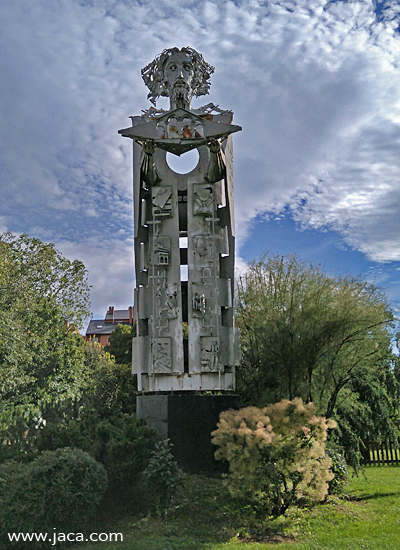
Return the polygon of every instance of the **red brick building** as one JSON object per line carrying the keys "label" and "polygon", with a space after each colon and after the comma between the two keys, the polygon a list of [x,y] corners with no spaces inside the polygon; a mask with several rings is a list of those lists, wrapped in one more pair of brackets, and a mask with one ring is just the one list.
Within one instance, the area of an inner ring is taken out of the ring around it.
{"label": "red brick building", "polygon": [[86,341],[90,341],[99,343],[103,347],[109,343],[109,336],[116,328],[120,324],[133,325],[133,306],[131,306],[126,310],[117,310],[112,306],[110,306],[105,316],[105,320],[91,320],[87,329],[85,337]]}

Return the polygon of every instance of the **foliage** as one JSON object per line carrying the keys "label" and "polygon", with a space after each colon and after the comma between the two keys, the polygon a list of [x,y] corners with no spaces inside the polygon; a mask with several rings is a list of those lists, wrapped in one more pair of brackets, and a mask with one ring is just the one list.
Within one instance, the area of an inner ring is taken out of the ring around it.
{"label": "foliage", "polygon": [[110,484],[115,489],[132,486],[137,480],[140,473],[146,467],[153,444],[152,440],[153,432],[148,428],[132,414],[114,414],[103,418],[96,409],[83,409],[77,416],[66,423],[60,422],[50,423],[37,432],[35,445],[38,452],[66,447],[75,447],[87,452],[106,467]]}
{"label": "foliage", "polygon": [[330,469],[334,476],[329,483],[329,494],[338,494],[342,492],[344,487],[347,485],[349,476],[348,467],[344,455],[334,448],[327,448],[326,451],[327,456],[331,459],[331,465]]}
{"label": "foliage", "polygon": [[24,235],[17,238],[8,233],[0,236],[0,441],[5,444],[0,446],[0,460],[12,456],[23,458],[28,451],[30,437],[46,420],[42,413],[51,402],[53,407],[63,407],[63,402],[83,396],[88,380],[88,374],[84,365],[84,346],[76,327],[81,325],[88,312],[89,287],[87,283],[87,272],[82,263],[77,260],[72,262],[62,256],[52,244],[47,244]]}
{"label": "foliage", "polygon": [[157,443],[150,459],[148,466],[144,471],[144,475],[155,492],[156,495],[157,507],[167,507],[176,495],[179,489],[182,485],[182,481],[183,473],[171,452],[172,445],[168,439]]}
{"label": "foliage", "polygon": [[187,474],[183,480],[184,484],[174,500],[173,505],[165,513],[148,515],[147,503],[139,499],[146,496],[138,493],[130,495],[134,505],[127,513],[115,507],[115,502],[109,499],[104,500],[91,530],[99,532],[107,531],[124,533],[124,542],[100,542],[84,545],[86,550],[146,550],[150,549],[159,550],[203,550],[207,547],[220,550],[234,549],[239,550],[270,549],[271,543],[283,550],[303,550],[316,547],[331,550],[348,550],[350,539],[360,549],[366,545],[369,549],[377,550],[384,544],[388,550],[398,549],[398,530],[394,529],[400,503],[400,493],[397,487],[398,467],[367,467],[366,476],[352,477],[346,489],[346,497],[329,496],[322,506],[311,506],[291,507],[284,516],[275,519],[255,517],[253,505],[232,499],[220,478]]}
{"label": "foliage", "polygon": [[322,502],[328,492],[328,483],[333,477],[330,471],[331,460],[325,455],[325,441],[327,437],[327,429],[335,426],[334,422],[315,416],[315,406],[311,403],[304,405],[301,399],[297,398],[292,401],[285,400],[262,409],[249,407],[236,411],[231,410],[221,413],[217,431],[213,431],[213,443],[219,447],[215,454],[217,459],[226,459],[229,463],[228,487],[232,495],[253,503],[261,512],[276,517],[284,513],[290,505],[305,497]]}
{"label": "foliage", "polygon": [[94,341],[90,340],[85,342],[84,351],[84,358],[85,368],[93,375],[97,371],[101,369],[109,367],[111,365],[115,365],[115,359],[110,353],[106,352],[105,348],[102,348],[100,344]]}
{"label": "foliage", "polygon": [[116,364],[114,358],[98,346],[84,343],[76,328],[87,314],[88,291],[87,272],[80,262],[66,260],[54,247],[24,236],[15,238],[8,234],[0,239],[0,462],[11,458],[21,462],[36,464],[43,452],[72,447],[88,453],[105,466],[112,490],[132,487],[147,464],[152,444],[152,432],[134,417],[136,402],[136,388],[129,366]]}
{"label": "foliage", "polygon": [[281,550],[361,550],[365,547],[369,550],[398,550],[399,543],[398,512],[400,504],[400,490],[398,484],[398,467],[389,467],[367,467],[365,476],[352,477],[346,489],[346,497],[331,496],[321,505],[306,507],[291,507],[286,514],[275,519],[258,518],[256,525],[252,519],[252,509],[251,505],[244,506],[231,498],[219,478],[189,474],[185,476],[184,483],[171,508],[164,514],[148,515],[141,505],[137,505],[127,514],[117,513],[106,500],[97,515],[99,527],[92,530],[103,533],[105,524],[108,531],[123,533],[125,542],[96,542],[76,546],[76,550],[82,546],[86,550],[264,550],[276,549]]}
{"label": "foliage", "polygon": [[66,532],[84,529],[99,505],[107,486],[107,475],[104,467],[93,459],[90,455],[79,450],[66,448],[51,452],[46,452],[29,464],[7,463],[0,465],[0,518],[1,534],[4,541],[7,532],[53,532],[53,528]]}
{"label": "foliage", "polygon": [[136,419],[136,393],[135,382],[128,365],[116,365],[113,358],[96,344],[85,344],[85,361],[90,377],[85,393],[80,399],[65,403],[62,409],[45,410],[45,417],[50,420],[35,431],[32,445],[37,452],[65,447],[76,447],[88,452],[106,467],[110,482],[113,487],[131,486],[137,479],[139,474],[146,466],[153,443],[152,441],[153,433],[143,422]]}
{"label": "foliage", "polygon": [[131,414],[136,412],[137,380],[136,375],[132,375],[130,364],[116,364],[113,356],[109,354],[106,350],[96,343],[87,343],[85,347],[85,364],[91,375],[91,382],[86,395],[86,399],[90,399],[91,406],[97,409],[103,417],[116,413]]}
{"label": "foliage", "polygon": [[114,356],[116,363],[121,364],[132,364],[132,339],[136,334],[136,324],[132,325],[127,325],[119,324],[109,337],[109,344],[105,346],[104,351],[109,353]]}
{"label": "foliage", "polygon": [[[38,330],[46,328],[46,315],[54,309],[64,323],[67,319],[70,324],[80,327],[89,314],[89,287],[87,283],[87,271],[82,263],[77,260],[71,261],[63,257],[61,253],[57,251],[52,243],[43,243],[38,239],[30,238],[25,234],[15,238],[11,233],[0,234],[0,261],[1,307],[8,306],[10,313],[20,314],[24,315],[24,321],[29,321],[33,324],[29,328],[34,328]],[[40,326],[35,325],[35,321],[40,321]],[[52,318],[47,320],[51,324]]]}
{"label": "foliage", "polygon": [[[238,281],[239,297],[236,322],[241,331],[242,361],[238,371],[238,387],[245,403],[261,406],[278,401],[283,398],[291,399],[296,396],[315,403],[318,413],[328,418],[333,417],[339,422],[339,437],[349,463],[357,468],[360,456],[358,450],[362,437],[373,439],[395,436],[398,417],[399,387],[393,372],[394,357],[391,344],[394,326],[392,313],[384,295],[378,288],[357,278],[329,276],[317,267],[303,263],[295,256],[284,257],[270,256],[250,263],[246,273]],[[356,404],[359,414],[355,416],[353,408]]]}

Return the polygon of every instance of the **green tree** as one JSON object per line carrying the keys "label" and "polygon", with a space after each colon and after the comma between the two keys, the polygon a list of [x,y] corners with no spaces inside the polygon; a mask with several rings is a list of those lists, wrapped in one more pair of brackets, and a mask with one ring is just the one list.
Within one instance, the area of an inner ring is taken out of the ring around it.
{"label": "green tree", "polygon": [[112,486],[129,490],[146,464],[152,443],[150,430],[135,418],[136,391],[130,365],[116,365],[114,357],[97,346],[86,343],[76,330],[88,313],[89,290],[86,270],[81,262],[66,260],[52,245],[24,236],[17,238],[7,234],[0,237],[0,462],[12,458],[22,461],[32,461],[44,451],[72,447],[88,452],[105,466]]}
{"label": "green tree", "polygon": [[77,330],[89,313],[89,287],[87,281],[87,272],[82,262],[68,260],[51,244],[47,244],[24,235],[17,237],[7,233],[0,236],[0,439],[8,444],[1,446],[2,451],[17,447],[24,453],[31,433],[44,422],[43,411],[51,403],[53,408],[68,400],[75,399],[84,392],[88,379],[88,373],[84,366],[84,347],[82,339]]}
{"label": "green tree", "polygon": [[246,274],[238,280],[239,298],[236,322],[241,331],[242,347],[242,361],[238,373],[239,388],[247,403],[262,405],[296,397],[315,403],[319,414],[338,421],[341,440],[347,447],[347,455],[356,465],[358,444],[362,436],[377,439],[395,432],[397,386],[393,371],[393,355],[391,345],[394,318],[386,298],[378,288],[358,278],[329,276],[318,267],[304,263],[294,256],[286,257],[270,256],[250,263]]}
{"label": "green tree", "polygon": [[117,364],[113,355],[106,351],[107,346],[103,348],[98,344],[88,342],[85,346],[85,362],[86,368],[90,369],[91,377],[91,381],[90,386],[85,394],[86,401],[104,418],[117,414],[132,414],[136,412],[137,381],[136,376],[132,374],[132,364]]}
{"label": "green tree", "polygon": [[85,367],[88,371],[89,378],[84,391],[80,396],[63,403],[63,407],[54,407],[52,403],[44,409],[43,414],[47,421],[40,429],[36,430],[31,438],[31,443],[34,453],[40,454],[44,451],[68,447],[80,449],[89,453],[106,467],[112,488],[117,490],[118,494],[128,494],[137,480],[140,472],[145,468],[153,442],[153,432],[141,421],[136,419],[136,381],[131,372],[131,365],[116,364],[115,359],[98,344],[87,342],[84,347]]}
{"label": "green tree", "polygon": [[132,339],[136,334],[136,324],[132,325],[134,326],[119,324],[109,337],[109,344],[103,349],[115,357],[115,361],[119,364],[132,364]]}

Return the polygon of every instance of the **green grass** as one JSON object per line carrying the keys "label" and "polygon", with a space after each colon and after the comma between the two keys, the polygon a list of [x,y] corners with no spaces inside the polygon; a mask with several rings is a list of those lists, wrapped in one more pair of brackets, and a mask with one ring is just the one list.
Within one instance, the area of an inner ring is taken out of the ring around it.
{"label": "green grass", "polygon": [[188,475],[184,487],[174,508],[164,517],[140,516],[140,510],[123,519],[111,519],[109,523],[102,521],[102,531],[123,532],[124,542],[81,545],[74,547],[86,550],[270,550],[398,550],[400,546],[400,471],[398,467],[383,466],[366,468],[366,477],[352,478],[347,488],[345,498],[330,497],[326,503],[303,509],[292,507],[285,516],[263,525],[253,517],[251,509],[241,507],[229,498],[220,480]]}

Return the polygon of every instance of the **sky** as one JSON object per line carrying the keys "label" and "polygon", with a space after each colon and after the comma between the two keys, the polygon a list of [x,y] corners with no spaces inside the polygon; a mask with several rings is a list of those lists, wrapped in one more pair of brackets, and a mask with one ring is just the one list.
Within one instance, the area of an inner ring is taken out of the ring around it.
{"label": "sky", "polygon": [[[133,257],[132,142],[116,132],[130,125],[129,116],[138,115],[150,106],[140,70],[165,48],[189,46],[198,50],[215,69],[211,79],[210,95],[193,100],[194,109],[209,102],[234,111],[234,122],[244,129],[234,136],[235,201],[238,268],[267,251],[284,255],[293,252],[331,272],[361,275],[383,287],[395,308],[400,300],[400,5],[394,0],[86,0],[1,0],[0,11],[0,232],[24,233],[52,243],[68,258],[82,260],[89,271],[93,318],[103,318],[109,305],[125,310],[133,301],[134,275]],[[159,100],[156,107],[168,108],[165,98]]]}

